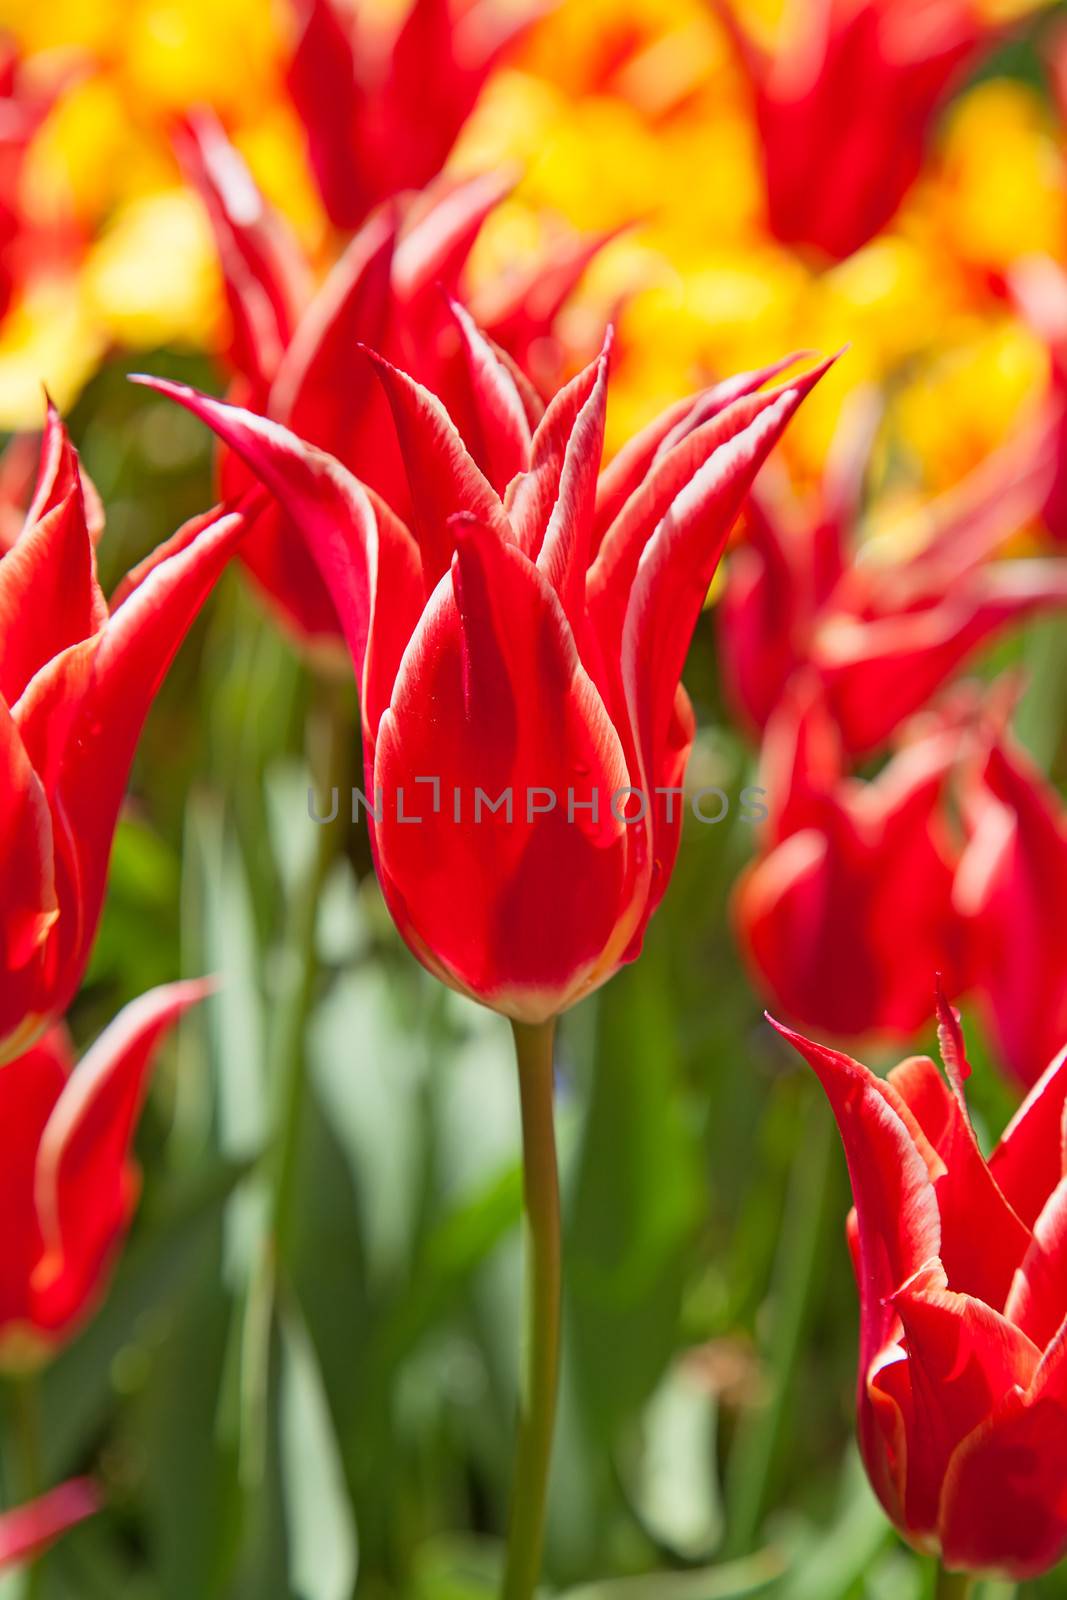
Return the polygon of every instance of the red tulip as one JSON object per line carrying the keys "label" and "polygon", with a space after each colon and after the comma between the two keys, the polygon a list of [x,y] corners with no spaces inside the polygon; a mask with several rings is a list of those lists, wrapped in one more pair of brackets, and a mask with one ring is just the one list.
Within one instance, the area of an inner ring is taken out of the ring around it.
{"label": "red tulip", "polygon": [[61,85],[57,84],[49,91],[27,84],[18,48],[10,39],[0,35],[0,318],[9,306],[22,263],[18,259],[18,245],[27,228],[22,191],[23,169],[28,148],[51,108]]}
{"label": "red tulip", "polygon": [[1055,469],[1043,507],[1045,525],[1053,540],[1060,544],[1067,543],[1067,381],[1067,270],[1048,257],[1031,257],[1019,262],[1009,276],[1009,287],[1016,306],[1048,348],[1050,372],[1048,387],[1039,416],[1031,425],[1032,434],[1038,439],[1044,431],[1050,437]]}
{"label": "red tulip", "polygon": [[929,1011],[930,973],[941,966],[951,993],[961,990],[965,978],[962,935],[952,901],[957,851],[949,825],[945,791],[960,750],[961,730],[946,721],[907,744],[872,782],[849,777],[838,731],[809,679],[792,689],[768,727],[762,778],[770,814],[759,855],[742,876],[735,895],[735,920],[743,951],[757,984],[793,1019],[839,1037],[908,1037],[922,1025]]}
{"label": "red tulip", "polygon": [[860,1445],[872,1484],[892,1522],[918,1548],[939,1551],[946,1568],[1027,1577],[1044,1572],[1067,1551],[1067,1184],[1062,1131],[1067,1100],[1067,1051],[1036,1086],[987,1163],[969,1121],[963,1085],[969,1071],[957,1020],[942,1000],[940,1034],[950,1088],[927,1057],[912,1057],[882,1080],[854,1060],[774,1024],[818,1073],[840,1127],[856,1204],[848,1227],[862,1304],[857,1403]]}
{"label": "red tulip", "polygon": [[[481,439],[464,344],[447,296],[459,296],[466,262],[482,225],[507,192],[509,181],[493,174],[435,188],[367,221],[316,294],[308,267],[283,220],[270,211],[222,130],[208,117],[190,120],[179,142],[185,166],[210,212],[225,278],[233,331],[227,359],[237,378],[229,398],[279,421],[335,456],[407,521],[412,511],[407,479],[386,400],[369,365],[356,356],[360,342],[381,351],[442,398],[484,468],[492,441]],[[565,349],[555,327],[561,310],[603,238],[565,244],[534,272],[484,287],[478,306],[488,332],[523,368],[514,374],[530,416],[539,417],[544,407],[527,378],[559,379]],[[281,510],[272,504],[259,515],[240,554],[280,618],[312,650],[344,646],[336,609],[313,561]],[[239,460],[223,458],[222,488],[232,500],[249,479]]]}
{"label": "red tulip", "polygon": [[44,76],[38,71],[27,71],[18,46],[0,32],[0,318],[6,313],[15,295],[37,276],[69,273],[81,255],[85,241],[73,211],[50,206],[47,218],[39,215],[27,190],[26,159],[34,140],[61,95],[86,73],[88,61],[68,56],[64,63]]}
{"label": "red tulip", "polygon": [[984,763],[965,791],[963,812],[969,838],[957,875],[956,903],[967,930],[972,980],[1004,1062],[1025,1085],[1034,1083],[1067,1040],[1067,963],[1064,959],[1063,907],[1067,904],[1067,819],[1061,800],[1021,751],[1002,740],[993,744]]}
{"label": "red tulip", "polygon": [[16,1568],[37,1557],[63,1534],[79,1523],[96,1514],[100,1504],[98,1491],[89,1479],[77,1479],[64,1484],[28,1504],[0,1513],[0,1571]]}
{"label": "red tulip", "polygon": [[198,517],[128,577],[109,608],[97,582],[94,548],[102,523],[95,495],[81,478],[76,454],[55,411],[49,409],[37,489],[20,536],[0,561],[0,978],[0,1061],[23,1050],[50,1020],[63,1013],[81,981],[101,909],[111,842],[134,750],[146,713],[179,644],[243,530],[240,515]]}
{"label": "red tulip", "polygon": [[420,189],[440,173],[495,64],[537,15],[534,4],[519,12],[493,0],[414,0],[400,29],[386,33],[346,0],[298,0],[300,33],[289,69],[289,90],[307,133],[310,160],[327,211],[335,226],[348,230],[358,227],[377,203],[407,189]]}
{"label": "red tulip", "polygon": [[0,1069],[0,1178],[7,1241],[0,1259],[0,1362],[13,1367],[41,1357],[70,1335],[95,1306],[137,1201],[138,1174],[129,1152],[150,1067],[160,1039],[180,1014],[209,991],[205,983],[187,981],[153,990],[125,1008],[76,1067],[72,1067],[65,1031],[54,1026],[38,1044]]}
{"label": "red tulip", "polygon": [[999,546],[1040,514],[1055,469],[1052,433],[1029,427],[918,518],[914,536],[903,530],[899,544],[910,553],[888,561],[858,542],[860,508],[872,418],[862,418],[861,437],[852,423],[842,430],[814,508],[798,506],[781,483],[776,489],[760,481],[749,503],[749,538],[731,555],[726,588],[718,612],[725,688],[742,722],[763,729],[797,670],[815,672],[849,753],[859,758],[882,746],[983,645],[1002,630],[1037,611],[1067,603],[1067,563],[1059,560],[989,560]]}
{"label": "red tulip", "polygon": [[[413,951],[443,980],[517,1019],[545,1020],[602,982],[638,952],[644,928],[670,877],[682,817],[678,791],[693,734],[692,711],[679,682],[686,651],[731,524],[756,472],[823,368],[770,392],[756,393],[766,374],[751,374],[678,407],[600,473],[608,366],[606,352],[556,396],[538,422],[511,367],[462,312],[456,324],[466,348],[488,471],[482,472],[439,399],[379,356],[373,360],[392,407],[410,484],[411,530],[335,461],[271,422],[177,386],[150,381],[207,421],[275,493],[311,544],[339,609],[361,688],[367,795],[380,814],[372,823],[379,878],[394,918]],[[511,793],[513,815],[487,806]]]}
{"label": "red tulip", "polygon": [[890,223],[920,172],[934,119],[949,92],[988,37],[973,0],[800,0],[789,6],[777,47],[769,53],[756,44],[739,21],[737,0],[714,0],[753,92],[765,177],[768,220],[772,233],[785,244],[807,246],[836,261],[852,255]]}

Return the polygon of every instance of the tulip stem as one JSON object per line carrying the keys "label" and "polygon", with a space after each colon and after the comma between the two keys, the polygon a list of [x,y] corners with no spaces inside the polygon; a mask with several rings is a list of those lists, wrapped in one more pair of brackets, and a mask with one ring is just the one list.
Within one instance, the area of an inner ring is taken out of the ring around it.
{"label": "tulip stem", "polygon": [[968,1572],[950,1571],[938,1564],[934,1600],[967,1600],[972,1593],[976,1582],[974,1574]]}
{"label": "tulip stem", "polygon": [[512,1495],[512,1508],[501,1600],[532,1600],[540,1575],[550,1465],[558,1390],[561,1307],[561,1262],[560,1207],[553,1104],[553,1052],[555,1020],[535,1026],[513,1022],[521,1101],[524,1178],[526,1273],[525,1333],[520,1417]]}
{"label": "tulip stem", "polygon": [[[35,1372],[29,1371],[13,1379],[11,1399],[19,1454],[20,1480],[19,1491],[21,1500],[27,1503],[36,1499],[42,1492],[44,1484],[39,1380]],[[40,1559],[35,1559],[28,1565],[23,1588],[24,1600],[35,1600],[40,1593],[42,1573]]]}
{"label": "tulip stem", "polygon": [[272,1169],[271,1231],[279,1254],[284,1254],[292,1225],[306,1072],[305,1034],[319,971],[316,938],[320,897],[343,834],[344,788],[348,771],[348,747],[356,739],[344,699],[334,684],[325,685],[317,708],[328,812],[332,788],[338,789],[340,813],[332,822],[317,825],[311,859],[302,881],[296,886],[287,943],[288,966],[275,1019],[273,1078],[276,1093],[274,1141],[270,1154]]}

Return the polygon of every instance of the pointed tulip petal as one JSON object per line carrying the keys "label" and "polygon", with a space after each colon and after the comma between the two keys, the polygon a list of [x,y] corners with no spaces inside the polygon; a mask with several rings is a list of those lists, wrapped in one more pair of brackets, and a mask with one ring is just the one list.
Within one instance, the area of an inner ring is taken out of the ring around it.
{"label": "pointed tulip petal", "polygon": [[[0,901],[5,911],[0,923],[0,955],[3,973],[11,975],[24,968],[41,946],[59,911],[55,891],[52,819],[44,787],[32,767],[21,736],[4,701],[0,698],[0,835]],[[0,1060],[4,1056],[3,1040],[20,1019],[10,1013],[10,998],[0,990]]]}
{"label": "pointed tulip petal", "polygon": [[894,1089],[850,1057],[820,1045],[769,1019],[777,1030],[812,1067],[822,1084],[836,1118],[845,1150],[857,1214],[862,1325],[860,1365],[861,1381],[892,1333],[897,1317],[889,1299],[939,1254],[941,1240],[940,1220],[931,1173],[932,1153],[912,1115]]}
{"label": "pointed tulip petal", "polygon": [[0,1569],[7,1570],[17,1567],[35,1558],[72,1527],[96,1514],[100,1508],[100,1495],[89,1479],[75,1479],[29,1503],[0,1514]]}
{"label": "pointed tulip petal", "polygon": [[44,1252],[33,1279],[35,1321],[58,1329],[83,1310],[96,1290],[113,1248],[127,1225],[135,1199],[136,1179],[129,1152],[149,1070],[162,1037],[182,1013],[212,990],[209,982],[183,982],[154,990],[129,1005],[102,1035],[67,1080],[42,1135],[36,1167],[35,1198]]}
{"label": "pointed tulip petal", "polygon": [[1000,1187],[1023,1220],[1032,1227],[1067,1167],[1064,1151],[1064,1121],[1067,1104],[1067,1050],[1066,1046],[1033,1088],[1011,1122],[990,1158],[990,1168]]}
{"label": "pointed tulip petal", "polygon": [[459,515],[470,515],[494,530],[502,540],[511,539],[510,530],[498,495],[476,465],[442,403],[424,387],[380,356],[369,353],[391,406],[407,471],[414,514],[414,531],[420,547],[427,591],[431,590],[448,569],[454,548],[449,519]]}
{"label": "pointed tulip petal", "polygon": [[450,304],[464,350],[473,399],[473,415],[478,437],[468,441],[489,482],[501,498],[513,479],[529,466],[532,435],[522,394],[511,370],[462,305],[452,300]]}
{"label": "pointed tulip petal", "polygon": [[4,1155],[0,1163],[0,1205],[5,1222],[5,1245],[0,1260],[0,1328],[16,1337],[31,1326],[32,1307],[29,1283],[41,1252],[41,1234],[35,1206],[34,1185],[38,1146],[49,1118],[64,1087],[70,1067],[69,1047],[61,1029],[52,1029],[36,1046],[0,1067],[0,1126]]}
{"label": "pointed tulip petal", "polygon": [[76,487],[38,522],[28,526],[13,548],[0,561],[0,630],[4,645],[0,669],[0,693],[13,706],[36,671],[54,655],[95,633],[107,617],[106,606],[96,578],[95,557],[85,518],[80,487]]}

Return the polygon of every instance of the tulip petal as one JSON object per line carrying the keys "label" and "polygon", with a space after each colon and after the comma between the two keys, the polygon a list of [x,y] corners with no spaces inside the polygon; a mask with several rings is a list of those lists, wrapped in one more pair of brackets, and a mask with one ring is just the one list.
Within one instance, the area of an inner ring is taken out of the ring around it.
{"label": "tulip petal", "polygon": [[0,694],[13,706],[32,677],[52,656],[95,633],[107,618],[107,608],[96,578],[95,555],[86,521],[80,486],[75,487],[37,523],[29,524],[12,549],[0,561],[0,635],[4,639],[0,663]]}
{"label": "tulip petal", "polygon": [[[532,559],[537,559],[544,543],[550,519],[560,497],[561,483],[569,446],[579,418],[601,381],[602,366],[600,357],[581,372],[553,397],[533,436],[529,458],[529,470],[513,484],[505,502],[519,547]],[[597,405],[586,427],[595,427],[593,416],[603,405]]]}
{"label": "tulip petal", "polygon": [[467,441],[492,486],[502,498],[512,479],[529,466],[532,435],[523,398],[512,371],[461,304],[451,300],[450,305],[464,349],[473,399],[473,418],[478,436]]}
{"label": "tulip petal", "polygon": [[397,299],[407,308],[437,286],[454,295],[460,276],[484,222],[514,186],[514,177],[505,172],[489,171],[457,183],[435,184],[425,192],[425,206],[411,217],[396,248],[393,279]]}
{"label": "tulip petal", "polygon": [[1067,1321],[1043,1357],[1026,1394],[1009,1393],[1002,1405],[964,1440],[950,1462],[945,1479],[940,1508],[941,1542],[947,1562],[983,1571],[1002,1571],[1020,1580],[1042,1574],[1067,1553],[1067,1502],[1062,1487],[1067,1478]]}
{"label": "tulip petal", "polygon": [[1067,602],[1067,563],[1060,561],[997,562],[959,581],[943,601],[925,609],[865,619],[836,615],[819,631],[812,652],[847,745],[854,755],[866,755],[883,745],[900,723],[924,705],[933,694],[980,646],[1003,629],[1039,611]]}
{"label": "tulip petal", "polygon": [[1067,1315],[1067,1179],[1063,1179],[1054,1189],[1034,1225],[1031,1243],[1015,1277],[1005,1308],[1005,1314],[1042,1349],[1051,1342]]}
{"label": "tulip petal", "polygon": [[[475,316],[496,344],[504,348],[523,371],[535,375],[540,383],[546,362],[545,354],[557,342],[555,322],[593,260],[627,228],[623,226],[589,237],[580,237],[553,248],[547,260],[535,262],[525,275],[511,275],[511,281],[489,287],[480,301],[475,293]],[[554,381],[547,386],[549,392],[558,386]]]}
{"label": "tulip petal", "polygon": [[244,161],[213,114],[202,111],[189,115],[175,133],[175,143],[184,171],[205,206],[216,241],[231,322],[229,360],[251,385],[253,394],[264,395],[295,332],[303,309],[311,299],[313,286],[309,268],[283,217],[267,205]]}
{"label": "tulip petal", "polygon": [[597,548],[622,509],[643,483],[658,456],[738,400],[757,391],[800,359],[799,355],[793,354],[763,368],[731,377],[693,397],[685,398],[668,408],[623,446],[604,470],[599,481],[595,530]]}
{"label": "tulip petal", "polygon": [[[381,880],[400,930],[424,960],[429,951],[454,983],[509,1014],[532,1020],[552,1015],[613,969],[632,926],[635,889],[626,830],[610,809],[611,796],[628,781],[622,750],[596,690],[581,665],[564,613],[551,587],[522,553],[474,522],[456,527],[457,553],[451,575],[440,583],[406,652],[378,736],[374,780],[387,799],[376,832]],[[476,789],[494,802],[509,788],[514,798],[511,821],[504,811],[475,813]],[[405,814],[422,820],[405,823],[396,804],[401,790]],[[578,808],[568,817],[568,790],[573,788]],[[438,806],[434,807],[431,779],[438,779]],[[537,696],[527,693],[531,676],[539,683]],[[584,808],[596,792],[597,813]]]}
{"label": "tulip petal", "polygon": [[[360,343],[378,349],[384,344],[392,308],[391,274],[396,234],[395,221],[387,216],[374,218],[355,236],[308,307],[282,356],[270,394],[269,414],[310,443],[330,452],[359,476],[361,464],[375,460],[363,435],[376,419],[368,415],[376,401],[380,404],[380,391],[367,364],[352,357]],[[373,431],[374,447],[384,442],[381,420]]]}
{"label": "tulip petal", "polygon": [[307,136],[309,160],[328,214],[336,227],[350,231],[358,227],[378,196],[361,165],[353,159],[353,133],[359,125],[361,95],[357,85],[356,49],[353,34],[333,0],[300,0],[296,8],[299,33],[287,68],[287,86]]}
{"label": "tulip petal", "polygon": [[359,681],[362,677],[370,615],[371,585],[368,556],[374,536],[374,517],[366,493],[352,475],[329,455],[306,444],[282,426],[256,414],[208,397],[186,387],[150,378],[134,379],[178,402],[208,425],[245,463],[278,500],[310,545],[335,603]]}
{"label": "tulip petal", "polygon": [[74,1479],[28,1503],[0,1514],[0,1569],[6,1570],[20,1566],[38,1556],[66,1531],[97,1513],[100,1507],[100,1494],[89,1479]]}
{"label": "tulip petal", "polygon": [[[825,364],[781,392],[739,402],[677,447],[687,466],[696,466],[648,538],[643,550],[635,553],[637,520],[617,543],[614,536],[622,517],[606,540],[589,577],[588,596],[592,621],[605,661],[621,660],[621,686],[641,760],[643,781],[651,788],[668,785],[679,764],[678,686],[693,632],[729,533],[753,479],[803,399],[826,369]],[[679,807],[673,824],[657,818],[656,857],[666,864],[649,909],[660,896],[677,849],[681,822]],[[672,485],[682,477],[672,451],[657,469]],[[623,594],[632,558],[638,561],[625,602]],[[659,508],[659,486],[651,501]]]}
{"label": "tulip petal", "polygon": [[891,1300],[900,1288],[939,1255],[942,1233],[931,1172],[938,1166],[917,1123],[896,1090],[850,1057],[813,1042],[770,1018],[773,1026],[815,1070],[830,1101],[844,1145],[857,1213],[862,1328],[860,1350],[861,1395],[867,1372],[892,1337],[898,1319]]}
{"label": "tulip petal", "polygon": [[1067,1107],[1067,1051],[1066,1047],[1033,1088],[1005,1131],[990,1159],[990,1168],[1001,1189],[1021,1218],[1032,1228],[1051,1193],[1067,1170],[1064,1154],[1064,1120]]}
{"label": "tulip petal", "polygon": [[[734,507],[722,527],[719,553],[752,481],[800,403],[831,364],[826,362],[788,387],[741,396],[723,409],[704,400],[693,415],[712,414],[693,428],[688,426],[691,417],[667,435],[649,469],[606,531],[588,581],[590,604],[601,637],[607,642],[620,636],[625,605],[634,588],[641,558],[671,517],[684,493],[692,500],[720,498]],[[704,513],[710,521],[716,515],[710,505]],[[706,599],[706,583],[699,604]]]}
{"label": "tulip petal", "polygon": [[586,612],[586,578],[598,475],[603,451],[607,397],[608,357],[605,352],[598,360],[596,382],[578,413],[563,456],[557,496],[535,561],[556,591],[576,633],[584,628]]}
{"label": "tulip petal", "polygon": [[425,586],[429,593],[449,567],[454,548],[450,519],[458,515],[470,515],[492,528],[503,541],[512,537],[499,497],[473,460],[443,404],[423,386],[378,355],[368,352],[391,405],[408,478],[413,508],[413,529],[421,552]]}
{"label": "tulip petal", "polygon": [[[65,1009],[80,978],[89,940],[95,931],[104,893],[112,837],[138,739],[153,698],[188,629],[245,530],[239,514],[218,518],[173,556],[152,569],[116,610],[103,630],[93,656],[93,672],[67,740],[58,788],[59,802],[76,854],[78,918],[61,917],[56,929],[56,988],[51,1005],[56,1013]],[[68,657],[71,672],[78,666]]]}
{"label": "tulip petal", "polygon": [[211,983],[192,981],[163,986],[132,1002],[108,1028],[67,1079],[41,1136],[33,1188],[44,1252],[33,1276],[34,1320],[41,1326],[59,1329],[81,1312],[97,1289],[111,1251],[127,1225],[136,1197],[136,1174],[129,1152],[150,1066],[163,1035],[184,1011],[211,991]]}
{"label": "tulip petal", "polygon": [[65,1085],[70,1066],[69,1048],[63,1030],[54,1027],[37,1045],[0,1068],[0,1136],[3,1140],[3,1155],[0,1164],[0,1212],[4,1219],[4,1248],[0,1255],[0,1327],[9,1330],[30,1325],[33,1309],[29,1283],[41,1253],[41,1235],[35,1206],[34,1187],[37,1153],[43,1131]]}
{"label": "tulip petal", "polygon": [[970,840],[959,865],[955,899],[968,931],[973,979],[989,1011],[1000,1050],[1008,1065],[1024,1083],[1034,1083],[1067,1040],[1067,977],[1060,955],[1062,933],[1060,907],[1067,898],[1067,822],[1058,796],[1021,752],[995,745],[980,776],[965,795]]}
{"label": "tulip petal", "polygon": [[[0,902],[5,910],[0,922],[2,971],[9,976],[24,968],[41,946],[58,914],[54,870],[54,845],[52,819],[44,787],[34,771],[17,725],[0,697],[0,794],[4,795],[0,815]],[[5,1035],[22,1020],[11,1013],[8,997],[0,992],[0,1059]]]}
{"label": "tulip petal", "polygon": [[87,530],[92,544],[97,545],[104,523],[103,509],[95,489],[80,464],[60,415],[49,398],[46,405],[46,420],[40,444],[39,465],[33,493],[25,519],[25,527],[32,527],[76,491],[81,495]]}
{"label": "tulip petal", "polygon": [[936,1273],[921,1274],[892,1298],[903,1325],[911,1373],[913,1417],[910,1433],[906,1513],[909,1530],[933,1531],[938,1525],[942,1487],[953,1455],[961,1442],[1016,1391],[1023,1392],[1033,1379],[1041,1353],[1019,1329],[981,1301],[946,1289]]}

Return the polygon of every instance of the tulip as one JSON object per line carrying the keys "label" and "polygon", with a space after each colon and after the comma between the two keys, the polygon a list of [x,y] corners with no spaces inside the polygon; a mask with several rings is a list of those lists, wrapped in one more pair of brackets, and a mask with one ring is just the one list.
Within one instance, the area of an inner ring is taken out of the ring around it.
{"label": "tulip", "polygon": [[[495,174],[441,185],[367,221],[316,293],[309,267],[283,219],[271,210],[219,125],[205,115],[190,119],[177,139],[185,170],[201,195],[212,223],[225,282],[232,332],[225,360],[236,377],[228,398],[279,421],[335,456],[407,521],[412,513],[406,475],[387,402],[368,364],[357,358],[357,343],[379,349],[442,398],[485,469],[492,440],[480,439],[465,351],[447,300],[460,294],[468,258],[481,227],[511,186]],[[565,348],[557,329],[558,316],[589,262],[606,240],[600,237],[567,243],[529,274],[484,286],[478,305],[488,332],[520,365],[515,377],[530,415],[539,419],[544,407],[529,378],[558,379]],[[280,508],[271,503],[259,513],[240,554],[275,614],[312,655],[327,658],[344,650],[336,607],[302,541]],[[224,453],[220,485],[228,501],[239,495],[249,478],[240,461]]]}
{"label": "tulip", "polygon": [[390,35],[342,0],[298,0],[300,32],[287,74],[291,97],[306,130],[310,160],[326,210],[337,228],[356,229],[376,204],[404,190],[422,188],[441,171],[495,64],[535,18],[534,5],[517,10],[491,0],[413,0],[402,26]]}
{"label": "tulip", "polygon": [[960,992],[965,982],[964,940],[952,899],[959,854],[950,826],[946,792],[960,753],[963,730],[946,716],[905,745],[870,783],[850,776],[839,732],[815,685],[798,681],[768,726],[761,779],[770,815],[757,857],[741,877],[734,898],[734,918],[742,950],[756,984],[795,1021],[841,1038],[908,1038],[924,1022],[929,1010],[930,972],[941,966],[949,992]]}
{"label": "tulip", "polygon": [[99,1495],[92,1481],[76,1478],[28,1503],[0,1514],[0,1572],[16,1568],[36,1558],[63,1534],[95,1514],[99,1508]]}
{"label": "tulip", "polygon": [[1019,262],[1010,273],[1008,286],[1016,306],[1034,331],[1046,344],[1049,360],[1049,380],[1040,416],[1031,426],[1036,437],[1044,429],[1051,439],[1055,470],[1043,507],[1044,523],[1056,544],[1067,544],[1067,402],[1067,272],[1056,262],[1046,257],[1029,257]]}
{"label": "tulip", "polygon": [[528,1250],[527,1353],[503,1600],[530,1600],[538,1581],[558,1381],[561,1267],[552,1063],[554,1018],[638,954],[646,924],[668,882],[680,834],[682,781],[695,724],[680,678],[687,649],[729,531],[757,471],[824,368],[764,393],[765,373],[749,374],[674,408],[602,470],[609,350],[557,394],[540,417],[512,366],[458,306],[454,321],[467,363],[484,471],[440,399],[379,355],[372,358],[393,413],[410,492],[411,527],[336,460],[272,421],[179,386],[146,379],[203,418],[261,479],[304,533],[335,599],[360,686],[366,781],[376,868],[386,902],[409,948],[441,980],[512,1018],[522,1114]]}
{"label": "tulip", "polygon": [[[371,824],[379,878],[393,916],[414,953],[445,982],[520,1021],[541,1022],[571,1005],[638,953],[647,920],[667,885],[683,814],[677,796],[693,733],[692,712],[678,684],[688,645],[729,530],[753,477],[823,368],[768,392],[757,392],[766,373],[750,374],[675,409],[599,476],[609,367],[606,352],[558,394],[534,426],[510,366],[460,312],[477,405],[494,452],[490,477],[479,468],[438,397],[378,356],[373,361],[393,408],[413,506],[410,529],[337,462],[274,423],[174,384],[143,379],[205,420],[275,494],[309,541],[338,607],[361,686],[367,797],[386,796]],[[512,816],[488,806],[510,792]]]}
{"label": "tulip", "polygon": [[968,839],[956,877],[955,902],[966,931],[971,974],[980,1007],[987,1018],[1002,1060],[1025,1086],[1035,1083],[1067,1038],[1067,966],[1063,958],[1063,907],[1067,902],[1067,816],[1060,798],[1021,750],[1001,738],[990,746],[986,758],[965,789],[962,811]]}
{"label": "tulip", "polygon": [[3,1205],[7,1231],[0,1267],[0,1364],[15,1370],[37,1363],[73,1334],[97,1304],[136,1204],[139,1178],[130,1149],[152,1060],[165,1033],[182,1012],[209,992],[204,982],[183,982],[155,989],[126,1007],[76,1066],[72,1066],[68,1041],[61,1025],[52,1027],[35,1046],[0,1069],[0,1139],[3,1143]]}
{"label": "tulip", "polygon": [[56,413],[49,407],[37,488],[20,535],[0,561],[0,1018],[0,1061],[20,1053],[70,1003],[83,975],[102,906],[111,842],[141,726],[171,660],[243,530],[240,514],[196,518],[128,577],[108,608],[96,577],[95,548],[102,520],[95,494],[80,476],[78,458]]}
{"label": "tulip", "polygon": [[[18,49],[12,41],[0,35],[0,318],[7,311],[22,269],[32,264],[31,260],[20,260],[19,246],[28,229],[22,193],[23,176],[27,151],[60,92],[72,78],[69,71],[47,89],[28,83]],[[34,249],[39,250],[43,241],[35,238]]]}
{"label": "tulip", "polygon": [[939,1552],[945,1570],[1030,1578],[1050,1568],[1067,1550],[1067,1178],[1062,1134],[1067,1096],[1067,1050],[1038,1082],[987,1162],[974,1135],[964,1093],[967,1065],[959,1022],[940,996],[940,1046],[949,1084],[928,1057],[911,1057],[882,1080],[855,1060],[774,1024],[816,1072],[830,1101],[844,1143],[855,1204],[848,1228],[861,1301],[857,1432],[871,1484],[894,1525],[917,1548]]}
{"label": "tulip", "polygon": [[799,506],[783,484],[757,484],[748,510],[748,537],[732,555],[719,612],[719,634],[726,692],[741,721],[756,732],[764,729],[796,673],[806,670],[817,676],[848,753],[856,759],[877,750],[983,645],[1023,618],[1067,602],[1067,563],[1061,560],[990,560],[1005,542],[1041,514],[1056,467],[1053,435],[1046,426],[1026,427],[966,479],[916,516],[897,541],[904,554],[887,558],[858,539],[865,469],[875,418],[858,408],[839,434],[814,506]]}
{"label": "tulip", "polygon": [[951,89],[989,41],[973,0],[795,0],[786,10],[776,48],[768,51],[754,41],[739,20],[737,0],[714,0],[753,96],[764,170],[768,224],[774,236],[787,245],[806,246],[836,262],[854,254],[891,222],[919,174],[935,118]]}

